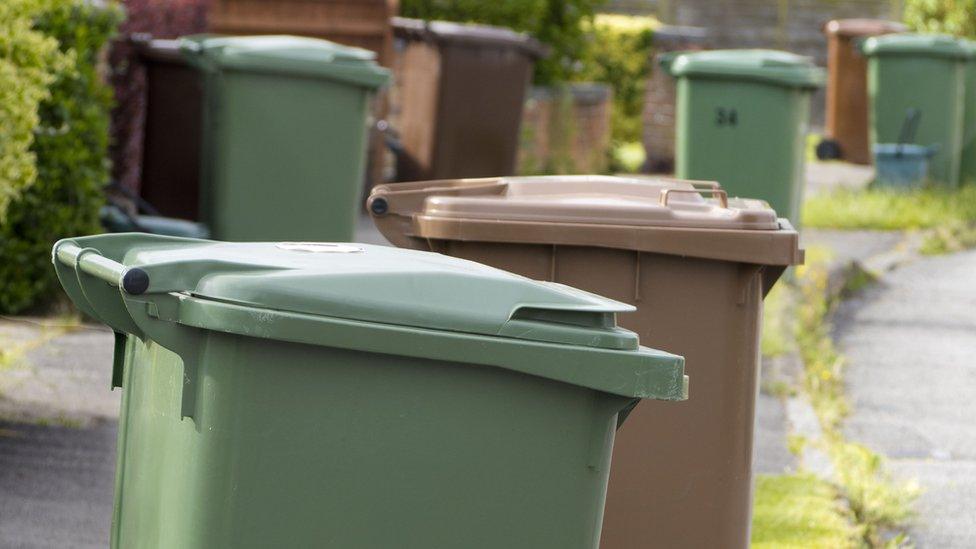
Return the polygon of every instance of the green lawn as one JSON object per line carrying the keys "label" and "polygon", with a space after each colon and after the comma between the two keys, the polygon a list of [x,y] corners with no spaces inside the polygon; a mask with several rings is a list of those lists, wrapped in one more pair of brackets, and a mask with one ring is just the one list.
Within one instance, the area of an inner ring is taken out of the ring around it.
{"label": "green lawn", "polygon": [[804,226],[814,228],[894,230],[922,230],[927,231],[920,252],[927,254],[951,253],[976,246],[976,185],[969,184],[955,190],[928,188],[902,192],[883,189],[871,189],[858,191],[840,190],[810,198],[804,203],[802,215]]}
{"label": "green lawn", "polygon": [[802,213],[803,226],[813,228],[899,230],[936,228],[955,223],[976,223],[976,185],[968,185],[953,191],[934,188],[928,188],[902,192],[883,189],[872,189],[856,191],[842,189],[812,197],[805,202]]}
{"label": "green lawn", "polygon": [[764,476],[757,477],[752,532],[752,547],[776,549],[803,548],[831,548],[840,549],[859,546],[859,533],[836,491],[831,485],[810,474]]}

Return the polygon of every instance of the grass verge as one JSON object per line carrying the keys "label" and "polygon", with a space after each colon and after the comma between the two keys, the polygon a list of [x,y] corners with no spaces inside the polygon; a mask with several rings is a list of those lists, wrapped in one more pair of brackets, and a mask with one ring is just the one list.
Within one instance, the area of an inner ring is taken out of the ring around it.
{"label": "grass verge", "polygon": [[757,478],[751,545],[754,549],[827,547],[839,549],[859,547],[860,530],[854,526],[854,518],[844,504],[834,486],[811,474],[801,473],[790,475],[762,475]]}
{"label": "grass verge", "polygon": [[922,230],[927,231],[920,252],[927,254],[951,253],[976,246],[976,185],[967,185],[957,189],[926,188],[909,191],[898,191],[878,188],[863,190],[851,190],[843,189],[813,197],[805,202],[802,213],[804,226],[818,228],[891,230]]}
{"label": "grass verge", "polygon": [[976,185],[968,185],[956,190],[946,190],[938,188],[926,188],[909,191],[897,191],[879,188],[860,190],[841,189],[811,197],[804,203],[802,217],[804,226],[815,228],[898,230],[931,229],[954,223],[976,223]]}
{"label": "grass verge", "polygon": [[818,418],[824,436],[815,440],[795,438],[789,442],[792,452],[802,454],[804,445],[816,444],[831,460],[835,474],[829,481],[805,473],[764,477],[757,481],[752,544],[757,547],[889,547],[907,545],[907,539],[899,527],[910,516],[912,503],[919,491],[914,484],[895,481],[886,471],[883,457],[862,446],[844,439],[842,424],[850,410],[844,387],[844,358],[832,340],[830,319],[838,298],[857,291],[871,283],[870,277],[849,272],[843,289],[831,289],[827,266],[832,254],[824,248],[807,249],[807,264],[797,269],[792,280],[781,282],[768,296],[765,304],[762,349],[765,357],[791,352],[798,353],[803,365],[802,378],[793,390],[802,392],[811,404]]}
{"label": "grass verge", "polygon": [[807,264],[797,269],[796,282],[795,337],[804,368],[803,389],[818,417],[824,436],[819,442],[830,457],[836,472],[834,481],[854,516],[860,531],[862,543],[870,547],[903,546],[907,538],[898,528],[911,514],[911,506],[918,493],[916,484],[895,481],[886,470],[883,457],[863,446],[846,440],[842,431],[842,423],[850,411],[844,388],[844,358],[835,346],[831,334],[830,318],[838,298],[829,292],[827,263],[829,255],[821,251],[808,251]]}

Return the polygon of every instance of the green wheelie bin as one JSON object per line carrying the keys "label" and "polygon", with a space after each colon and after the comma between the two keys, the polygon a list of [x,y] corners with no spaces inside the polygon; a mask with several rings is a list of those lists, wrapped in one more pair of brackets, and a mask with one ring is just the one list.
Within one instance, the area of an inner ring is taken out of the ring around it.
{"label": "green wheelie bin", "polygon": [[351,240],[358,217],[367,143],[367,127],[371,93],[387,81],[389,71],[375,64],[373,52],[312,38],[288,36],[258,36],[242,37],[194,36],[181,39],[181,51],[189,63],[202,72],[204,94],[202,170],[200,198],[201,220],[210,226],[212,237],[227,240]]}
{"label": "green wheelie bin", "polygon": [[963,40],[962,43],[969,52],[965,72],[964,112],[962,138],[962,147],[960,161],[960,184],[971,184],[976,183],[976,42],[969,40]]}
{"label": "green wheelie bin", "polygon": [[799,226],[799,215],[804,179],[804,158],[812,92],[823,85],[826,74],[808,58],[784,52],[768,50],[714,50],[679,54],[663,58],[664,66],[677,80],[676,119],[676,178],[716,181],[732,195],[763,199],[795,226]]}
{"label": "green wheelie bin", "polygon": [[868,60],[868,89],[870,101],[871,139],[872,144],[896,143],[900,141],[903,123],[909,112],[916,111],[920,117],[913,143],[936,149],[929,163],[928,175],[931,181],[954,187],[959,181],[963,140],[966,67],[970,51],[960,40],[944,35],[912,34],[894,34],[869,38],[861,47]]}
{"label": "green wheelie bin", "polygon": [[52,250],[58,276],[69,297],[85,313],[109,325],[116,333],[112,386],[122,388],[112,546],[187,549],[293,547],[392,548],[597,548],[615,431],[639,399],[684,400],[688,392],[682,357],[638,346],[637,334],[617,327],[614,315],[634,307],[558,284],[539,282],[469,261],[430,253],[377,246],[299,242],[230,243],[129,233],[61,240]]}

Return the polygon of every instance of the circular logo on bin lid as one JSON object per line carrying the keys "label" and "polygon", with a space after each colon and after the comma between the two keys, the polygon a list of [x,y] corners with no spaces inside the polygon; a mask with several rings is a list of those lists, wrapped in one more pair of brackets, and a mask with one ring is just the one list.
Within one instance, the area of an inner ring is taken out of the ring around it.
{"label": "circular logo on bin lid", "polygon": [[358,253],[366,251],[362,248],[354,245],[341,243],[305,242],[281,242],[276,245],[278,248],[291,251],[295,251],[315,253]]}

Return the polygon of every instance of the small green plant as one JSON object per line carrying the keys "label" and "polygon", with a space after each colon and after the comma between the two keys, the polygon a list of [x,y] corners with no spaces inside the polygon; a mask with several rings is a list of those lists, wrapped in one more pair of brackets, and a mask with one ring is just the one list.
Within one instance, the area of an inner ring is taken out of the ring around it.
{"label": "small green plant", "polygon": [[836,430],[848,411],[848,405],[845,398],[843,376],[844,359],[837,350],[830,335],[829,317],[832,306],[828,293],[828,272],[823,263],[808,258],[807,263],[797,270],[799,298],[795,312],[796,318],[795,337],[804,366],[804,386],[824,430]]}
{"label": "small green plant", "polygon": [[787,435],[787,447],[791,454],[795,456],[801,456],[809,441],[806,437],[794,434]]}
{"label": "small green plant", "polygon": [[854,524],[853,517],[832,485],[811,474],[802,473],[786,475],[760,475],[756,481],[751,547],[756,548],[855,548],[859,546],[860,532]]}
{"label": "small green plant", "polygon": [[621,173],[634,173],[639,172],[646,159],[646,153],[643,144],[640,141],[623,143],[612,147],[611,171]]}
{"label": "small green plant", "polygon": [[905,540],[904,534],[897,533],[898,526],[912,516],[912,504],[920,492],[916,482],[901,482],[894,480],[886,470],[883,457],[861,445],[845,441],[835,434],[835,440],[828,440],[828,450],[837,472],[839,483],[858,523],[864,525],[863,538],[870,547],[884,547],[888,545],[890,532],[895,530],[894,540]]}
{"label": "small green plant", "polygon": [[830,317],[837,297],[829,292],[827,266],[830,253],[817,249],[808,250],[806,264],[797,269],[796,283],[799,296],[797,300],[795,337],[804,365],[804,389],[817,415],[824,434],[822,442],[834,466],[838,487],[860,526],[862,543],[871,547],[884,547],[892,541],[899,544],[905,537],[897,532],[898,527],[911,513],[911,506],[919,491],[913,483],[895,482],[886,471],[883,458],[860,445],[847,441],[842,434],[842,423],[849,411],[844,388],[844,358],[836,348],[831,337]]}
{"label": "small green plant", "polygon": [[920,252],[927,255],[936,255],[956,252],[971,248],[976,247],[976,223],[951,222],[934,229],[927,235],[920,248]]}

